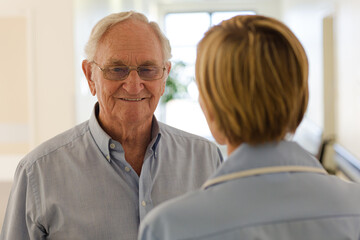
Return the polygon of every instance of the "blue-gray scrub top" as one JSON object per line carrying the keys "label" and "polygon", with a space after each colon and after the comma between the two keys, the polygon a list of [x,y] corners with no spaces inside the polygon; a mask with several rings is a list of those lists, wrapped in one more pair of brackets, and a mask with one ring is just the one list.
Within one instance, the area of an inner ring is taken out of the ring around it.
{"label": "blue-gray scrub top", "polygon": [[[167,202],[157,207],[145,217],[140,226],[139,239],[144,240],[196,239],[201,240],[209,239],[213,240],[218,239],[225,240],[246,239],[277,240],[281,239],[298,240],[338,240],[343,239],[360,240],[360,185],[343,181],[337,177],[321,173],[301,172],[282,172],[254,175],[235,179],[214,184],[202,190],[198,190]],[[322,170],[320,163],[294,142],[283,141],[279,143],[270,143],[255,147],[243,144],[233,152],[211,179],[213,179],[233,173],[263,168],[282,166],[301,166]]]}

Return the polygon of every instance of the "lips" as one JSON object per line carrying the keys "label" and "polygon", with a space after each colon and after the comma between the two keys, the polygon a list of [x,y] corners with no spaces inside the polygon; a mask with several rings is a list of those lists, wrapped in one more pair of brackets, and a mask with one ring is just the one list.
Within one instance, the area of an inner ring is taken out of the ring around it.
{"label": "lips", "polygon": [[146,98],[120,98],[121,100],[135,102],[144,100]]}

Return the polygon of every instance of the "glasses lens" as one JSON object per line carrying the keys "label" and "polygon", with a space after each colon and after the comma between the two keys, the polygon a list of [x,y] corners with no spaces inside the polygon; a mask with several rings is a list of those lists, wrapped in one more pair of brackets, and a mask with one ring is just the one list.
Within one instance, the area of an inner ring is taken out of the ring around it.
{"label": "glasses lens", "polygon": [[154,66],[149,66],[143,67],[145,66],[140,66],[138,69],[138,73],[141,79],[146,80],[153,80],[160,79],[163,75],[163,68],[158,67]]}
{"label": "glasses lens", "polygon": [[137,70],[139,77],[144,80],[154,80],[159,79],[163,77],[164,69],[160,67],[154,66],[142,66],[138,67],[124,66],[112,66],[114,67],[109,67],[103,70],[105,78],[111,80],[123,80],[127,78],[131,70]]}
{"label": "glasses lens", "polygon": [[124,79],[128,76],[129,72],[129,67],[125,66],[113,66],[115,67],[110,67],[106,70],[105,74],[107,79],[114,80],[120,80]]}

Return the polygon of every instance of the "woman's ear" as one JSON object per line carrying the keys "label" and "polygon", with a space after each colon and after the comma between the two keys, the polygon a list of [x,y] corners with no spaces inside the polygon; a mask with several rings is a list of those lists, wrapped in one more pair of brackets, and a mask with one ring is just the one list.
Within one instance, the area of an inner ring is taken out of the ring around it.
{"label": "woman's ear", "polygon": [[92,78],[92,63],[87,60],[83,60],[82,64],[82,68],[85,76],[87,80],[91,94],[94,96],[96,95],[96,91],[95,84]]}

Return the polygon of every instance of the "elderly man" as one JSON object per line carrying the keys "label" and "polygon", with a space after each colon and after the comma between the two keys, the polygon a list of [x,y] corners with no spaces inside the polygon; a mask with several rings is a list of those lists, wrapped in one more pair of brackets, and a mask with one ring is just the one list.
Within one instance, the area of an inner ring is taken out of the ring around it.
{"label": "elderly man", "polygon": [[214,171],[223,159],[215,145],[202,138],[173,128],[157,121],[153,114],[165,87],[165,82],[171,67],[169,60],[171,55],[169,42],[161,32],[157,24],[148,21],[144,15],[134,12],[125,12],[107,16],[94,27],[86,48],[87,60],[83,60],[83,70],[86,77],[92,94],[97,96],[98,101],[89,120],[46,142],[27,155],[18,165],[1,236],[1,240],[33,239],[136,239],[139,223],[153,207],[166,200],[198,188]]}

